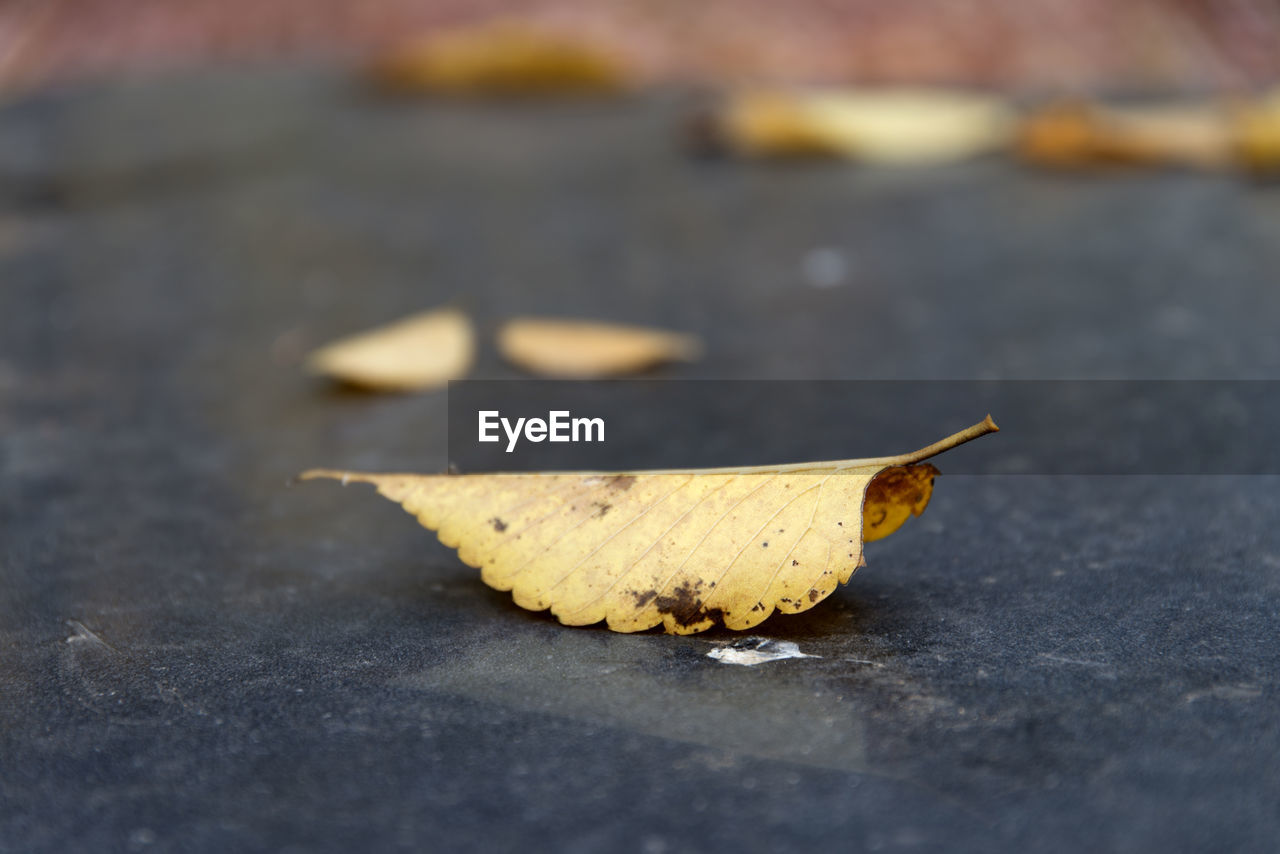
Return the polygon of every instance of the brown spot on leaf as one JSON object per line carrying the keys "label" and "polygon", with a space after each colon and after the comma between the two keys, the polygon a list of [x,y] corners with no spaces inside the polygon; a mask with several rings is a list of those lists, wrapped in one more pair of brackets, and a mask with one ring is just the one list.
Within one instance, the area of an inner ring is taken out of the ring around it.
{"label": "brown spot on leaf", "polygon": [[597,509],[593,516],[597,518],[603,518],[611,508],[611,504],[603,502],[592,502],[592,506],[596,507]]}
{"label": "brown spot on leaf", "polygon": [[723,623],[726,613],[722,608],[707,608],[703,603],[700,594],[701,582],[692,583],[685,581],[668,595],[659,597],[654,601],[659,612],[671,616],[677,625],[684,627],[700,624],[708,620]]}
{"label": "brown spot on leaf", "polygon": [[650,590],[646,591],[630,591],[637,608],[642,608],[649,604],[657,595],[657,590]]}
{"label": "brown spot on leaf", "polygon": [[508,527],[508,523],[495,516],[490,521],[495,531],[501,533],[506,531]]}
{"label": "brown spot on leaf", "polygon": [[811,603],[817,602],[821,594],[817,589],[811,589],[808,593],[808,597]]}
{"label": "brown spot on leaf", "polygon": [[794,559],[793,558],[791,565],[793,566],[797,566],[799,565],[799,561]]}
{"label": "brown spot on leaf", "polygon": [[610,488],[619,491],[624,491],[630,489],[636,478],[630,475],[616,475],[608,478],[607,482]]}

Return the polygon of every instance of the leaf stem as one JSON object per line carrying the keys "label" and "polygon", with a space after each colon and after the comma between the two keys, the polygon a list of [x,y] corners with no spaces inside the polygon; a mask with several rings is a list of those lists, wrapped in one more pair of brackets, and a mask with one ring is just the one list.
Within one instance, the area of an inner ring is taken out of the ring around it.
{"label": "leaf stem", "polygon": [[989,413],[984,420],[916,451],[892,457],[884,458],[885,462],[891,465],[907,465],[920,462],[984,435],[1000,431]]}

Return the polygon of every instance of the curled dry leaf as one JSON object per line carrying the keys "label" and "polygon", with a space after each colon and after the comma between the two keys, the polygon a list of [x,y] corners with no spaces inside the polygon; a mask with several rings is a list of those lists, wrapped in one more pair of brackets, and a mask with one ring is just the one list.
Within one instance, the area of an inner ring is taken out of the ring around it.
{"label": "curled dry leaf", "polygon": [[386,391],[414,391],[442,387],[449,381],[462,378],[472,365],[475,348],[473,327],[468,317],[456,309],[441,309],[417,314],[387,325],[336,341],[313,352],[307,357],[307,366],[312,371],[361,388]]}
{"label": "curled dry leaf", "polygon": [[514,365],[533,373],[549,376],[576,378],[608,377],[638,372],[669,361],[693,361],[700,357],[702,346],[697,336],[634,326],[557,319],[517,318],[506,323],[498,333],[498,346],[503,356]]}
{"label": "curled dry leaf", "polygon": [[327,470],[310,470],[301,476],[371,483],[439,536],[493,588],[512,591],[516,604],[531,610],[549,609],[565,625],[589,625],[603,620],[616,632],[634,632],[660,625],[669,633],[690,634],[721,624],[733,630],[751,629],[775,610],[792,614],[814,607],[863,564],[863,542],[887,536],[928,504],[937,470],[923,460],[998,428],[988,415],[984,421],[913,453],[879,458],[745,468],[623,472],[448,475],[366,474]]}
{"label": "curled dry leaf", "polygon": [[1009,143],[1015,123],[1012,111],[1001,98],[966,93],[913,90],[890,90],[881,92],[748,90],[731,96],[711,122],[712,142],[746,156],[836,156],[889,164],[910,164],[951,161],[1002,148]]}
{"label": "curled dry leaf", "polygon": [[388,89],[452,94],[574,94],[611,93],[626,89],[630,75],[613,54],[579,40],[538,30],[515,22],[500,22],[425,37],[390,52],[373,65],[372,73],[375,80]]}

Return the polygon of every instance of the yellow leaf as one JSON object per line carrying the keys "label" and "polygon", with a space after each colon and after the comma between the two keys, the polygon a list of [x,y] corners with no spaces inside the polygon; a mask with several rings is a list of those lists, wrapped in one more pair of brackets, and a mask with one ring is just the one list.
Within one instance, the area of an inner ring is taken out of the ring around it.
{"label": "yellow leaf", "polygon": [[696,336],[632,326],[556,319],[518,318],[507,322],[498,333],[498,346],[503,356],[512,363],[530,372],[548,376],[586,378],[615,376],[642,371],[662,363],[675,360],[693,361],[699,357],[702,347]]}
{"label": "yellow leaf", "polygon": [[882,92],[750,90],[733,95],[720,111],[715,131],[731,149],[748,156],[809,155],[839,156],[874,162],[909,164],[951,161],[995,150],[1009,143],[1013,126],[1012,112],[1001,99],[984,95],[918,90],[891,90]]}
{"label": "yellow leaf", "polygon": [[719,623],[735,631],[752,628],[776,610],[796,614],[821,601],[863,564],[862,542],[886,536],[927,505],[937,470],[921,461],[998,428],[988,415],[984,421],[913,453],[890,457],[745,468],[623,472],[448,475],[367,474],[325,470],[310,470],[301,476],[370,483],[417,518],[496,589],[512,591],[516,604],[531,610],[549,609],[565,625],[588,625],[604,620],[615,631],[636,632],[662,624],[667,633],[690,634]]}
{"label": "yellow leaf", "polygon": [[356,386],[373,390],[400,391],[424,390],[444,386],[448,381],[464,377],[474,358],[474,332],[469,318],[457,309],[441,309],[417,314],[387,325],[336,341],[315,351],[308,356],[307,365],[310,370]]}
{"label": "yellow leaf", "polygon": [[497,22],[473,28],[442,33],[407,44],[383,57],[373,68],[374,79],[390,89],[451,94],[543,94],[610,93],[626,88],[629,75],[614,55],[578,40],[534,29],[515,22]]}
{"label": "yellow leaf", "polygon": [[1245,167],[1256,172],[1272,172],[1280,170],[1280,88],[1266,96],[1234,106],[1236,152]]}
{"label": "yellow leaf", "polygon": [[1054,166],[1129,165],[1158,164],[1221,168],[1229,165],[1233,156],[1233,128],[1228,114],[1217,105],[1209,103],[1127,106],[1104,106],[1076,101],[1066,101],[1050,105],[1029,116],[1020,127],[1018,146],[1023,156],[1030,160]]}

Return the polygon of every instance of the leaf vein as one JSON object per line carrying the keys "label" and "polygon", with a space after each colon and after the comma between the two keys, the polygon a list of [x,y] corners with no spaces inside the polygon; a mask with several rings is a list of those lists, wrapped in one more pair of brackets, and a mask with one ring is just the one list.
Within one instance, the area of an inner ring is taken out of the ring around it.
{"label": "leaf vein", "polygon": [[[760,526],[742,546],[716,580],[714,589],[700,604],[707,607],[722,589],[722,583],[724,579],[745,553],[751,542],[783,512],[802,496],[815,489],[820,489],[825,480],[799,491],[798,491],[764,522]],[[801,538],[806,534],[807,530],[800,533]]]}
{"label": "leaf vein", "polygon": [[[769,483],[774,477],[770,477],[763,480],[761,484],[742,496],[729,507],[706,531],[685,557],[681,563],[668,577],[658,591],[655,601],[665,593],[678,574],[682,571],[691,558],[711,534],[715,531],[728,515],[738,508],[745,501]],[[743,476],[739,474],[735,478]]]}
{"label": "leaf vein", "polygon": [[[633,569],[678,525],[692,513],[703,501],[722,490],[741,475],[734,475],[719,486],[702,496],[687,509],[645,549],[643,553],[635,558],[631,562],[607,589],[595,598],[570,614],[575,615],[589,608],[605,597],[630,574]],[[692,475],[687,483],[692,481]]]}
{"label": "leaf vein", "polygon": [[624,524],[616,529],[589,553],[577,561],[558,581],[547,590],[548,595],[572,575],[580,566],[596,554],[622,532],[648,513],[685,485],[692,476],[652,503],[641,512]]}

